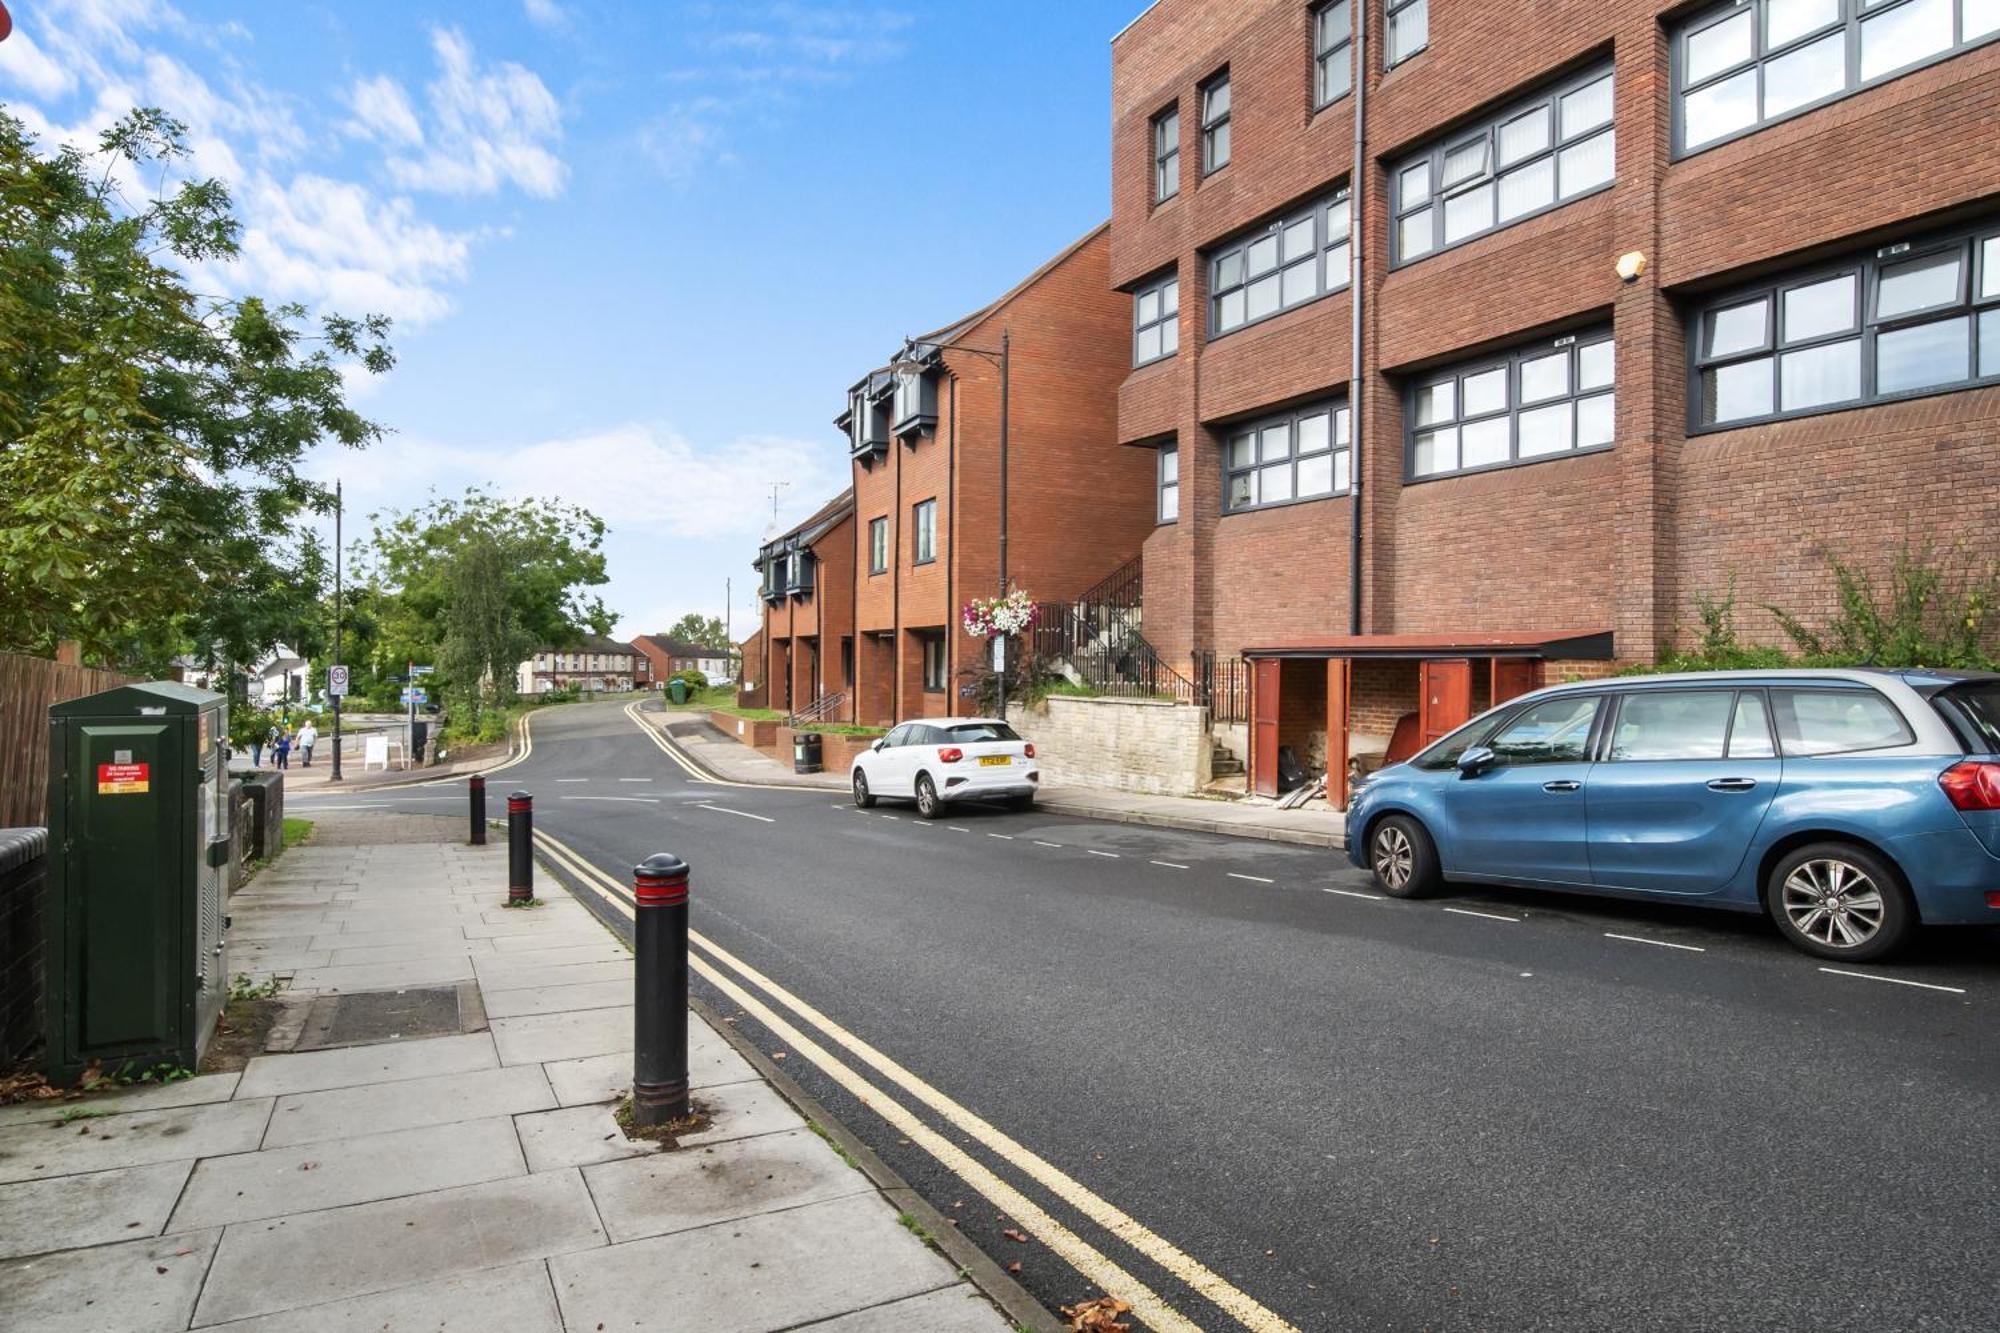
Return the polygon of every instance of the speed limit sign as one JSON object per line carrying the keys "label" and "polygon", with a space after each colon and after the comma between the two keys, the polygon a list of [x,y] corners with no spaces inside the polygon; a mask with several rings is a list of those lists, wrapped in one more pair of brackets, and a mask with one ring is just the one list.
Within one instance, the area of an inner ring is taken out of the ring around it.
{"label": "speed limit sign", "polygon": [[349,668],[344,665],[334,665],[329,668],[327,692],[330,696],[345,696],[349,691]]}

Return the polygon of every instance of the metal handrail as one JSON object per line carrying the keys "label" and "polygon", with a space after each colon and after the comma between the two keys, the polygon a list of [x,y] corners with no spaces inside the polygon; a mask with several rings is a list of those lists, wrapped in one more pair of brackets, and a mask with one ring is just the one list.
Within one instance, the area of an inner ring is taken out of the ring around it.
{"label": "metal handrail", "polygon": [[788,715],[786,725],[793,728],[825,721],[845,702],[846,696],[844,692],[834,692],[822,695],[806,708]]}

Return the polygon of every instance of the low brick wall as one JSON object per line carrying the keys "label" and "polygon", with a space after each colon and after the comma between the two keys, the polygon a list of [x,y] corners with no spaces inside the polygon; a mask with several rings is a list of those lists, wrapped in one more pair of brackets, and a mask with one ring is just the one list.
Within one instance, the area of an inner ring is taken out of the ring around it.
{"label": "low brick wall", "polygon": [[46,830],[39,828],[0,829],[0,1069],[27,1055],[44,1037],[44,913],[47,909],[49,865]]}
{"label": "low brick wall", "polygon": [[251,812],[248,857],[267,862],[276,857],[283,847],[284,783],[283,773],[273,772],[259,775],[245,781],[244,786]]}
{"label": "low brick wall", "polygon": [[775,721],[762,721],[743,718],[727,713],[716,711],[709,714],[709,722],[725,734],[755,748],[768,751],[776,744],[777,733],[781,724]]}
{"label": "low brick wall", "polygon": [[1153,794],[1185,795],[1196,792],[1211,779],[1211,741],[1205,708],[1160,701],[1054,695],[1016,719],[1019,730],[1035,744],[1043,785],[1078,785]]}
{"label": "low brick wall", "polygon": [[[873,736],[852,736],[817,732],[822,738],[822,767],[825,772],[846,773],[855,757],[869,748],[877,738]],[[794,737],[799,733],[813,734],[816,729],[809,727],[795,729],[779,725],[773,744],[765,752],[789,766],[794,763]]]}

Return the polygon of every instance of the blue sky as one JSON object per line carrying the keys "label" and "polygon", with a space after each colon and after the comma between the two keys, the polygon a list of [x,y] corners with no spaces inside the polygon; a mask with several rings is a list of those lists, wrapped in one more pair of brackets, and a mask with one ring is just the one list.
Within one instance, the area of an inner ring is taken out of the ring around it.
{"label": "blue sky", "polygon": [[640,0],[482,0],[478,3],[9,0],[17,32],[0,46],[0,100],[47,140],[82,140],[130,105],[157,104],[189,124],[198,172],[228,179],[247,227],[244,259],[203,281],[355,314],[379,310],[397,318],[398,369],[356,388],[361,407],[396,433],[367,454],[320,452],[311,471],[346,483],[350,516],[476,483],[581,502],[611,522],[609,602],[624,636],[661,628],[684,612],[722,613],[724,577],[735,576],[735,632],[755,619],[748,562],[771,517],[769,483],[785,479],[779,521],[794,522],[846,484],[846,459],[832,425],[847,386],[897,342],[983,304],[1109,213],[1109,41],[1146,0],[982,3]]}

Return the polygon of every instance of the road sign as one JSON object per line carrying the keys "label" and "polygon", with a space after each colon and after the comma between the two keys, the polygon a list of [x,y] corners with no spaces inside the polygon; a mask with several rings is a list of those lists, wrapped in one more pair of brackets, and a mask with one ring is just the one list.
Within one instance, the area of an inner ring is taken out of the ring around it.
{"label": "road sign", "polygon": [[349,693],[349,668],[345,665],[334,665],[329,667],[327,693],[335,697],[344,696]]}
{"label": "road sign", "polygon": [[420,688],[406,688],[401,693],[400,702],[406,705],[416,704],[421,705],[427,702],[427,691]]}
{"label": "road sign", "polygon": [[409,669],[412,677],[424,676],[434,673],[435,669],[435,665],[416,665],[412,664]]}

